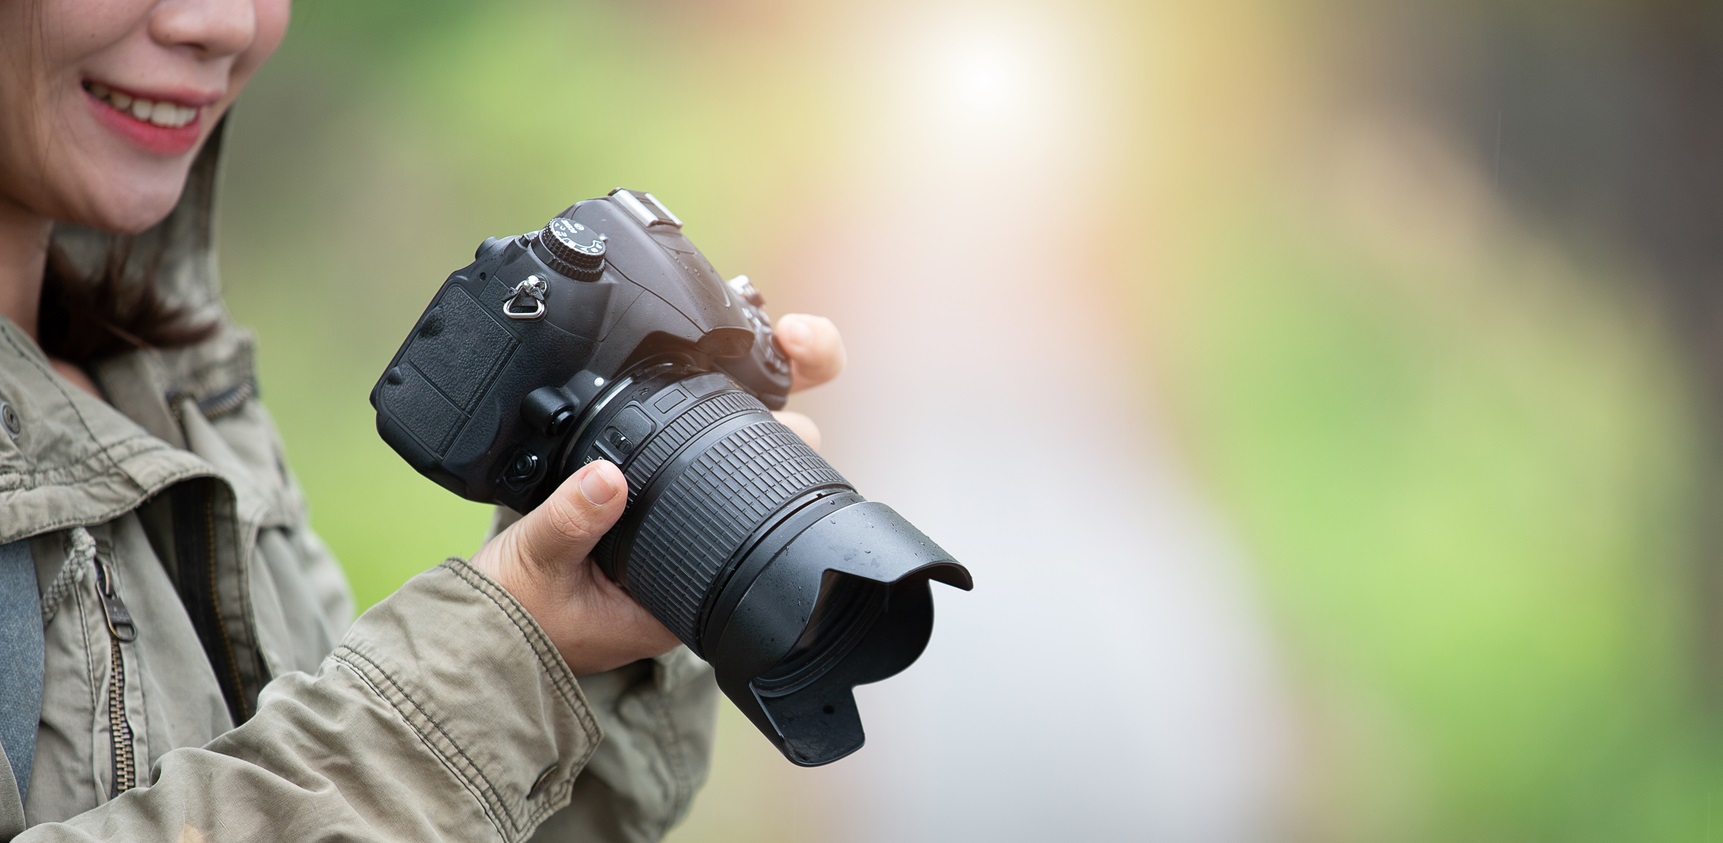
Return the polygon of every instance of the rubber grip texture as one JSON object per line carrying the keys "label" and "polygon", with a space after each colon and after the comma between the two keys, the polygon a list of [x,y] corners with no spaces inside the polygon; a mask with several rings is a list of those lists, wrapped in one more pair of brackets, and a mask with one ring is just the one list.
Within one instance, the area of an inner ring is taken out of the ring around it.
{"label": "rubber grip texture", "polygon": [[[795,433],[775,420],[758,400],[743,392],[724,391],[704,398],[659,432],[624,469],[631,493],[663,483],[638,525],[624,571],[625,585],[631,595],[697,653],[701,652],[698,629],[703,608],[712,598],[743,543],[787,504],[821,487],[854,488]],[[699,455],[678,453],[715,425],[730,424],[740,414],[746,421],[705,446]],[[616,550],[613,544],[599,549],[601,557]],[[675,474],[654,477],[667,470]]]}

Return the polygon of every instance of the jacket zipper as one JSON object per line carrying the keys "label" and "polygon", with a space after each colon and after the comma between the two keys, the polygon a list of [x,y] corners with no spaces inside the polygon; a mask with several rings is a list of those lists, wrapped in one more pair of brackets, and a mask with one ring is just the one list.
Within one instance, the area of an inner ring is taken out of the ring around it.
{"label": "jacket zipper", "polygon": [[237,410],[256,394],[256,384],[252,381],[246,381],[229,388],[198,400],[196,404],[200,412],[206,420],[213,420]]}
{"label": "jacket zipper", "polygon": [[111,662],[107,701],[113,771],[113,778],[110,799],[136,786],[135,736],[126,714],[125,687],[126,678],[121,644],[135,641],[137,634],[135,622],[115,589],[107,564],[97,555],[94,566],[103,613],[110,635],[110,654]]}

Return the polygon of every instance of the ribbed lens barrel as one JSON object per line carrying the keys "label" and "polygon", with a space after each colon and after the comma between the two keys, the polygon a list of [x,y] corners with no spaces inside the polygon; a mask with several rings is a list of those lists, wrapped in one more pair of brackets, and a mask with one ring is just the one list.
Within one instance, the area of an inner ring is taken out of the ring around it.
{"label": "ribbed lens barrel", "polygon": [[829,464],[726,375],[666,364],[618,381],[582,414],[563,465],[565,475],[592,459],[605,458],[621,466],[628,481],[629,508],[594,551],[597,564],[688,646],[712,664],[720,688],[792,762],[807,766],[829,763],[861,747],[864,737],[851,689],[896,674],[920,657],[932,631],[931,581],[970,589],[970,574],[932,541],[886,505],[864,499]]}
{"label": "ribbed lens barrel", "polygon": [[780,515],[825,494],[854,490],[845,479],[793,432],[775,420],[759,401],[716,372],[685,375],[685,370],[669,367],[618,385],[573,444],[571,470],[593,458],[608,458],[622,467],[628,482],[629,507],[622,521],[605,536],[594,554],[600,566],[695,652],[704,656],[703,618],[751,546],[778,524]]}

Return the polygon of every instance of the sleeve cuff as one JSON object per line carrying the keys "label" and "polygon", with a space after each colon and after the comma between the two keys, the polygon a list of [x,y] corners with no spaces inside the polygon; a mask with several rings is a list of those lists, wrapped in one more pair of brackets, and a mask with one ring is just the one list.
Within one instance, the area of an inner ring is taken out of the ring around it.
{"label": "sleeve cuff", "polygon": [[403,718],[427,748],[474,797],[505,840],[522,840],[546,818],[569,803],[577,775],[585,768],[599,745],[600,731],[587,700],[561,656],[526,610],[507,592],[461,559],[452,559],[416,578],[362,616],[332,657],[356,673]]}

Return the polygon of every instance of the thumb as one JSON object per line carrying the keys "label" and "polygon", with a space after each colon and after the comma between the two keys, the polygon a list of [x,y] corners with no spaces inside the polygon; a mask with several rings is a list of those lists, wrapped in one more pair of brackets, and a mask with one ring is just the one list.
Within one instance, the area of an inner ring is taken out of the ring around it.
{"label": "thumb", "polygon": [[621,471],[612,463],[600,460],[589,463],[566,479],[545,501],[514,525],[514,549],[524,566],[542,574],[555,575],[571,569],[593,551],[599,540],[618,520],[626,505],[626,481]]}

